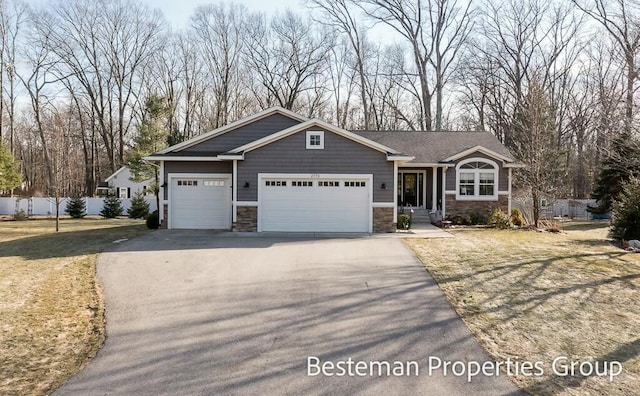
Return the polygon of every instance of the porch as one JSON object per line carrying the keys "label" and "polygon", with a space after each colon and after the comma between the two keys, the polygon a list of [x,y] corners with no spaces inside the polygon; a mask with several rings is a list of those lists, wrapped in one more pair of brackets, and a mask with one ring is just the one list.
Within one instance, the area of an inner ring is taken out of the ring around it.
{"label": "porch", "polygon": [[414,220],[429,220],[429,214],[435,212],[441,215],[443,211],[443,174],[446,167],[434,167],[427,168],[399,168],[398,173],[397,194],[398,210],[403,211],[414,209]]}

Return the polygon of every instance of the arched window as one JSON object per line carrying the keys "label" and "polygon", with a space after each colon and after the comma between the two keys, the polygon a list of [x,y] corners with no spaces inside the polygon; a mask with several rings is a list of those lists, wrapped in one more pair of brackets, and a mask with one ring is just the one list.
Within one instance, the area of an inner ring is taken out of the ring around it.
{"label": "arched window", "polygon": [[498,167],[496,163],[490,160],[482,158],[470,158],[459,163],[456,167],[456,199],[492,200],[497,199],[497,193]]}

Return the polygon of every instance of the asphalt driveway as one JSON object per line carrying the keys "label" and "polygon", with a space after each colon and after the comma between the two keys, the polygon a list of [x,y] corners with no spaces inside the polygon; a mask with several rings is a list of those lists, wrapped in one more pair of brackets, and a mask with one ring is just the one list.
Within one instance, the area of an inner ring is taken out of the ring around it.
{"label": "asphalt driveway", "polygon": [[[477,376],[469,383],[466,376],[443,375],[440,369],[429,375],[428,366],[430,356],[452,361],[486,361],[488,357],[458,317],[422,265],[398,238],[344,238],[322,239],[226,236],[208,232],[158,231],[136,240],[124,242],[113,250],[100,256],[97,274],[104,288],[107,323],[107,339],[104,347],[90,364],[57,391],[58,395],[225,394],[297,394],[496,395],[519,394],[515,386],[503,375],[496,377]],[[308,376],[308,359],[311,355],[325,361],[390,361],[419,363],[419,375]]]}

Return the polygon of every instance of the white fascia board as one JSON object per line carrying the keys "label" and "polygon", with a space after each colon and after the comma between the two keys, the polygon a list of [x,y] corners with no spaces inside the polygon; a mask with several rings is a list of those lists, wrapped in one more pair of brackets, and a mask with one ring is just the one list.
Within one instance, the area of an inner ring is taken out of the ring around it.
{"label": "white fascia board", "polygon": [[244,160],[244,154],[221,154],[223,155],[218,155],[217,158],[221,160]]}
{"label": "white fascia board", "polygon": [[212,162],[221,161],[221,159],[217,157],[195,157],[173,156],[155,156],[150,156],[142,158],[150,161],[184,161],[188,162],[201,161],[208,161]]}
{"label": "white fascia board", "polygon": [[509,164],[504,164],[503,167],[508,168],[525,168],[526,166],[526,165],[518,163],[507,163]]}
{"label": "white fascia board", "polygon": [[109,182],[109,181],[120,173],[127,168],[125,167],[127,166],[123,166],[120,168],[115,172],[111,175],[105,179],[105,182]]}
{"label": "white fascia board", "polygon": [[513,162],[513,159],[493,151],[482,146],[478,145],[478,146],[473,147],[456,154],[443,160],[445,162],[455,161],[466,156],[471,154],[475,152],[480,152],[487,155],[501,160],[507,162]]}
{"label": "white fascia board", "polygon": [[387,155],[387,159],[388,161],[392,161],[405,162],[411,161],[416,158],[412,156],[400,155],[389,154]]}
{"label": "white fascia board", "polygon": [[323,129],[337,134],[371,148],[387,154],[401,154],[398,151],[378,143],[346,130],[337,127],[317,119],[311,120],[298,124],[255,141],[228,151],[231,153],[235,153],[248,152],[256,149],[294,134],[309,128],[315,127],[319,127]]}
{"label": "white fascia board", "polygon": [[406,163],[401,165],[404,168],[424,168],[441,167],[448,168],[456,166],[454,165],[456,164],[442,163]]}
{"label": "white fascia board", "polygon": [[308,118],[281,107],[275,106],[236,121],[200,135],[186,141],[177,144],[158,152],[160,154],[164,154],[175,151],[179,151],[192,146],[201,142],[223,134],[243,126],[267,117],[276,113],[279,113],[295,120],[302,122],[308,121]]}

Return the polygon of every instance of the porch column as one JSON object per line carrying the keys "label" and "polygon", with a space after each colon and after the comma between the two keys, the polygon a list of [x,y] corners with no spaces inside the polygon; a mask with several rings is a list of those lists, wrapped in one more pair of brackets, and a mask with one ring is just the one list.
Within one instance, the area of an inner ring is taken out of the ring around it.
{"label": "porch column", "polygon": [[237,160],[233,160],[232,167],[232,203],[232,225],[236,223],[237,219]]}
{"label": "porch column", "polygon": [[398,205],[397,193],[398,191],[398,161],[394,161],[393,166],[393,176],[394,180],[393,183],[393,200],[394,204],[393,219],[393,223],[397,223]]}
{"label": "porch column", "polygon": [[432,168],[432,211],[437,211],[437,171],[438,167],[434,166]]}
{"label": "porch column", "polygon": [[446,175],[447,167],[445,166],[446,167],[442,167],[442,215],[441,213],[442,219],[445,219],[446,215],[445,209],[446,199]]}

